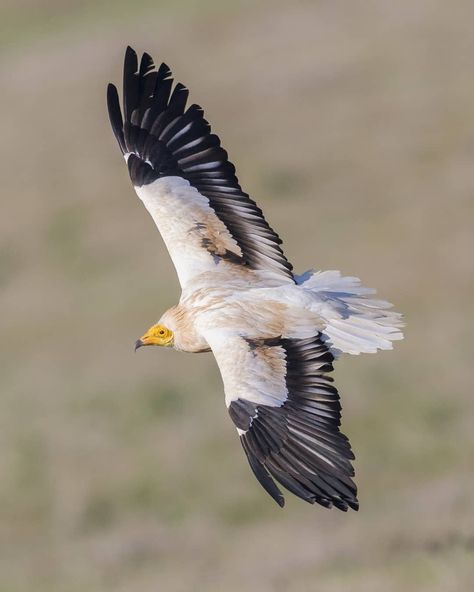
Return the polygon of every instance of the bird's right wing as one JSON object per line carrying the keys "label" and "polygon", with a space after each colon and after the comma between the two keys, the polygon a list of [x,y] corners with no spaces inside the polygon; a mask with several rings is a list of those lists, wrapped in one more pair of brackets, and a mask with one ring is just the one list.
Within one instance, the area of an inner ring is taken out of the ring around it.
{"label": "bird's right wing", "polygon": [[[212,133],[200,107],[194,104],[186,108],[188,90],[179,83],[172,90],[173,82],[169,68],[163,63],[157,70],[150,56],[144,53],[139,66],[136,53],[128,47],[125,57],[123,87],[123,117],[116,87],[110,83],[107,94],[109,115],[113,130],[128,165],[129,173],[136,192],[153,218],[164,240],[174,264],[182,287],[186,286],[194,277],[202,273],[226,270],[237,276],[250,270],[277,284],[294,283],[291,266],[280,247],[281,241],[266,221],[260,209],[241,188],[235,175],[235,168],[229,161],[218,137]],[[216,274],[210,281],[220,281]]]}
{"label": "bird's right wing", "polygon": [[206,338],[215,356],[222,376],[229,413],[236,427],[251,468],[261,484],[280,506],[284,506],[284,498],[274,479],[300,498],[311,503],[316,502],[326,507],[335,506],[341,510],[358,509],[356,486],[351,478],[354,473],[351,461],[354,457],[347,437],[339,431],[341,406],[338,393],[329,374],[332,370],[333,357],[318,335],[308,339],[272,339],[250,340],[228,331],[214,329],[206,332]]}

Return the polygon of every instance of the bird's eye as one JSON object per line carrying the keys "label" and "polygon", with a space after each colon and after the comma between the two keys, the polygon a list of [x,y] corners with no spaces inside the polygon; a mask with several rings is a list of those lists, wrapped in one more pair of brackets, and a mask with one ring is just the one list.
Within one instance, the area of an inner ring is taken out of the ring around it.
{"label": "bird's eye", "polygon": [[165,333],[166,332],[162,329],[159,330],[159,335],[164,335]]}

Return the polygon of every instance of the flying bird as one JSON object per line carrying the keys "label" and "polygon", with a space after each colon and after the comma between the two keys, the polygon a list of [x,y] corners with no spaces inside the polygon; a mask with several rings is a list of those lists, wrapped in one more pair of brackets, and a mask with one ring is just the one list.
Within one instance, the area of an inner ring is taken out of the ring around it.
{"label": "flying bird", "polygon": [[280,238],[266,220],[260,208],[240,186],[233,166],[217,135],[213,134],[200,106],[193,104],[187,107],[188,89],[178,82],[174,87],[170,69],[163,62],[158,68],[146,52],[138,63],[137,53],[129,47],[125,53],[122,110],[116,86],[109,84],[107,98],[111,126],[126,162],[133,187],[158,227],[175,267],[182,291],[179,303],[165,312],[137,341],[135,347],[157,345],[187,352],[212,352],[219,367],[225,391],[225,401],[249,463],[260,484],[281,507],[285,501],[277,483],[305,501],[343,510],[359,508],[352,464],[354,457],[348,438],[339,430],[342,405],[331,375],[334,361],[341,353],[357,354],[392,349],[392,341],[401,339],[401,315],[390,310],[391,304],[373,298],[374,291],[361,286],[359,278],[341,276],[338,271],[310,271],[297,276],[282,250]]}

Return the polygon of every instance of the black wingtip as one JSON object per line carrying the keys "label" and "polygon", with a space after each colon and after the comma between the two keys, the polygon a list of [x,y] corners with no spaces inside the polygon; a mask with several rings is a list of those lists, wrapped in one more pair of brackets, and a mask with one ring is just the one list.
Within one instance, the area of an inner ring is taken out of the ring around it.
{"label": "black wingtip", "polygon": [[154,62],[152,57],[147,52],[143,52],[140,64],[140,76],[144,76],[149,72],[154,69]]}
{"label": "black wingtip", "polygon": [[131,46],[127,46],[125,53],[124,60],[124,73],[131,74],[131,73],[135,74],[138,70],[138,57],[136,52]]}
{"label": "black wingtip", "polygon": [[283,494],[273,480],[265,467],[252,452],[245,439],[245,438],[240,437],[241,443],[247,457],[250,466],[254,474],[262,486],[281,508],[283,508],[285,504],[285,500]]}
{"label": "black wingtip", "polygon": [[107,88],[107,104],[109,112],[109,116],[110,115],[112,110],[115,110],[116,105],[118,101],[118,91],[116,87],[113,83],[108,83]]}
{"label": "black wingtip", "polygon": [[114,134],[123,153],[125,152],[125,145],[123,131],[123,122],[119,99],[118,91],[115,85],[110,82],[107,87],[107,104],[109,117]]}
{"label": "black wingtip", "polygon": [[138,68],[138,60],[136,52],[129,46],[128,46],[125,53],[123,75],[123,99],[124,117],[126,121],[130,121],[132,112],[137,105],[139,98],[139,82],[137,74]]}
{"label": "black wingtip", "polygon": [[129,45],[128,44],[126,49],[125,56],[125,61],[132,59],[133,57],[137,57],[137,55],[134,49]]}

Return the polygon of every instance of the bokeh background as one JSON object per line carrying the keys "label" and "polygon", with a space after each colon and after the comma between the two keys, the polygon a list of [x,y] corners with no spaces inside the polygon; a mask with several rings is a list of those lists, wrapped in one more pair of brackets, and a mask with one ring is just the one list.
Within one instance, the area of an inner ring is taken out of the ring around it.
{"label": "bokeh background", "polygon": [[[466,591],[474,587],[474,419],[473,382],[474,4],[469,1],[360,2],[324,1],[130,1],[2,0],[0,24],[1,134],[0,296],[1,300],[0,445],[0,590],[11,592],[168,592],[195,591],[323,592]],[[315,266],[359,276],[406,315],[406,339],[392,352],[342,359],[335,368],[344,407],[343,426],[355,449],[361,510],[347,514],[310,506],[289,495],[283,512],[263,491],[250,472],[224,404],[220,378],[211,354],[195,356],[150,348],[133,355],[133,341],[180,296],[177,280],[159,235],[132,190],[105,112],[105,83],[119,80],[126,44],[168,62],[177,78],[189,87],[235,162],[243,187],[257,199],[284,240],[288,256],[299,272]]]}

